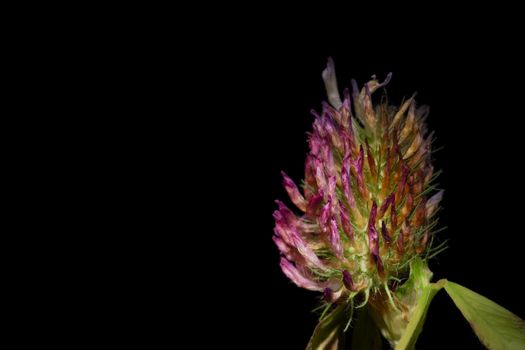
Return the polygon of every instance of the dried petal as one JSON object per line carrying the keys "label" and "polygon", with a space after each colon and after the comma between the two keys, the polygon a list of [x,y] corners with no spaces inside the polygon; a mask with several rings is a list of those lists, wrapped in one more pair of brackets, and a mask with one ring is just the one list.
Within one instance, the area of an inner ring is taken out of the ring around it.
{"label": "dried petal", "polygon": [[351,119],[351,103],[350,96],[348,88],[345,88],[343,92],[344,99],[342,104],[341,113],[341,125],[343,126],[343,130],[345,130],[345,128],[350,128]]}
{"label": "dried petal", "polygon": [[322,71],[322,76],[330,103],[338,110],[342,105],[341,99],[338,91],[337,82],[334,63],[331,57],[328,58],[327,67]]}
{"label": "dried petal", "polygon": [[442,199],[444,191],[440,190],[439,192],[434,195],[427,201],[426,206],[426,214],[427,218],[430,218],[436,211],[439,206],[439,204]]}
{"label": "dried petal", "polygon": [[375,178],[377,175],[376,167],[374,158],[373,157],[370,147],[368,143],[368,140],[365,140],[367,151],[367,158],[370,171],[371,175]]}
{"label": "dried petal", "polygon": [[388,209],[391,204],[393,203],[394,199],[394,192],[392,192],[384,201],[381,206],[378,215],[378,219],[381,219],[384,215]]}
{"label": "dried petal", "polygon": [[361,96],[362,102],[364,109],[365,118],[367,126],[371,129],[372,132],[375,132],[375,128],[373,127],[376,123],[376,116],[373,107],[372,102],[371,93],[369,89],[368,84],[365,84],[363,89],[364,91],[364,95],[362,91]]}
{"label": "dried petal", "polygon": [[305,167],[305,186],[304,190],[306,199],[308,199],[309,200],[312,195],[317,192],[317,184],[315,176],[315,172],[314,157],[310,156],[306,156]]}
{"label": "dried petal", "polygon": [[397,215],[395,205],[395,200],[393,200],[390,209],[391,207],[391,216],[390,214],[391,222],[391,229],[393,233],[397,228],[398,226]]}

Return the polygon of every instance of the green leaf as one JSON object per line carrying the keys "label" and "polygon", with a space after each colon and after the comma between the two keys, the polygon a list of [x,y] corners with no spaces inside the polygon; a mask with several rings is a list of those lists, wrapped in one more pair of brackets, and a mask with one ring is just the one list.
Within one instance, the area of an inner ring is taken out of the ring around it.
{"label": "green leaf", "polygon": [[482,343],[488,348],[492,350],[509,349],[525,349],[525,322],[517,316],[509,311],[488,299],[462,286],[452,282],[448,282],[445,286],[445,289],[463,315],[467,320]]}
{"label": "green leaf", "polygon": [[394,350],[410,350],[414,349],[417,339],[421,332],[424,324],[429,305],[435,295],[447,282],[447,280],[443,279],[435,283],[430,283],[424,288],[414,311],[403,335],[397,344]]}
{"label": "green leaf", "polygon": [[344,348],[344,342],[345,338],[344,331],[344,327],[349,316],[346,304],[341,304],[332,311],[318,323],[308,344],[305,350],[339,350]]}
{"label": "green leaf", "polygon": [[361,309],[357,316],[356,324],[353,329],[352,342],[352,350],[382,350],[382,345],[381,336],[379,331],[368,310],[368,307],[366,307]]}

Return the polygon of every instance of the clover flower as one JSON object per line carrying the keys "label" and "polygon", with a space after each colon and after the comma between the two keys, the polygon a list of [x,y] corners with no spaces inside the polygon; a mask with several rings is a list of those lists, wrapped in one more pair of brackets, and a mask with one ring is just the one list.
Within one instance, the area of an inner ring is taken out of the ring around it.
{"label": "clover flower", "polygon": [[361,306],[370,301],[384,322],[389,323],[388,316],[391,310],[405,309],[407,314],[402,327],[383,327],[383,335],[395,340],[408,321],[411,303],[393,293],[400,282],[409,276],[411,263],[416,257],[427,258],[431,256],[431,244],[437,223],[435,217],[443,192],[436,192],[433,182],[436,176],[431,161],[432,133],[428,133],[425,120],[429,112],[427,106],[417,107],[413,96],[397,107],[389,105],[385,100],[374,106],[372,94],[389,83],[391,74],[381,83],[374,77],[359,90],[356,82],[352,80],[352,93],[345,89],[341,100],[338,89],[333,61],[329,58],[327,68],[322,72],[329,103],[323,103],[321,113],[311,112],[316,117],[308,139],[310,151],[306,158],[304,182],[301,189],[283,172],[284,186],[291,200],[301,213],[290,209],[281,201],[277,201],[278,209],[274,212],[275,226],[273,239],[281,254],[280,266],[285,275],[299,287],[323,293],[326,304],[359,302]]}
{"label": "clover flower", "polygon": [[395,350],[413,350],[424,323],[429,304],[439,290],[444,289],[467,320],[482,343],[489,349],[525,349],[525,321],[494,302],[456,283],[443,279],[431,284],[432,273],[427,266],[428,260],[446,248],[445,243],[433,246],[437,223],[436,214],[444,191],[436,191],[435,173],[431,163],[433,133],[428,133],[425,121],[429,108],[416,106],[414,95],[397,107],[389,105],[384,97],[378,105],[373,103],[372,94],[390,82],[391,74],[381,83],[374,77],[360,89],[352,80],[352,94],[344,89],[342,102],[338,91],[333,61],[329,59],[323,77],[329,102],[323,104],[321,113],[312,112],[315,118],[309,138],[309,153],[306,158],[305,176],[301,189],[283,172],[284,186],[297,210],[291,210],[282,201],[277,201],[278,209],[274,212],[275,226],[273,239],[281,254],[280,266],[285,275],[299,287],[322,293],[324,311],[306,349],[340,349],[344,347],[345,332],[353,318],[354,309],[359,309],[352,340],[352,349],[381,349],[380,333]]}

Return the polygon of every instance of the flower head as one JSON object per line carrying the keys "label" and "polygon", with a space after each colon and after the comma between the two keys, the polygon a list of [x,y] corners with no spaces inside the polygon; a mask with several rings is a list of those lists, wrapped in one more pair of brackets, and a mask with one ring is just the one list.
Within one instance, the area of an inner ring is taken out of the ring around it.
{"label": "flower head", "polygon": [[302,213],[298,214],[279,201],[275,214],[275,242],[281,253],[281,267],[285,275],[298,286],[323,293],[325,300],[333,302],[355,298],[367,298],[382,291],[390,292],[395,281],[408,276],[411,259],[427,254],[436,221],[434,217],[443,192],[430,196],[434,175],[430,157],[431,153],[432,134],[428,135],[425,121],[428,111],[426,107],[417,107],[413,95],[398,108],[385,103],[373,104],[371,95],[390,81],[391,74],[381,83],[374,77],[359,90],[356,82],[352,80],[352,94],[347,88],[340,99],[333,62],[330,58],[323,75],[329,102],[322,104],[322,113],[312,112],[315,117],[308,141],[310,150],[306,158],[304,183],[301,190],[283,171],[284,186],[292,202]]}

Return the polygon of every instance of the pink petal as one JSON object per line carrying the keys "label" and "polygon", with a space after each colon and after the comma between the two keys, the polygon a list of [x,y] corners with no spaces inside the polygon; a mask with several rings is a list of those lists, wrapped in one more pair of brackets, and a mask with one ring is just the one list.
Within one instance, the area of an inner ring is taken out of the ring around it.
{"label": "pink petal", "polygon": [[305,276],[289,261],[285,258],[281,256],[280,265],[282,270],[285,275],[293,282],[298,286],[309,290],[318,291],[323,291],[324,289],[320,284],[310,279]]}
{"label": "pink petal", "polygon": [[303,196],[294,182],[288,177],[284,171],[280,171],[283,177],[283,184],[291,200],[298,208],[304,212],[306,211],[306,207],[307,203]]}

